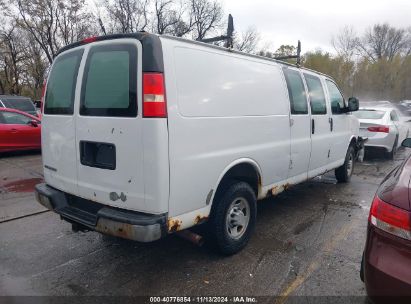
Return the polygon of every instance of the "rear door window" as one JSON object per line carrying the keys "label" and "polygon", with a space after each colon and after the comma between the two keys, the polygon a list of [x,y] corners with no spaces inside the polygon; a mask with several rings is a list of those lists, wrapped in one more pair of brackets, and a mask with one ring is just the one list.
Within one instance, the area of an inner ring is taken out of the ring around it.
{"label": "rear door window", "polygon": [[80,114],[86,116],[137,117],[137,51],[136,47],[130,44],[118,44],[114,45],[95,46],[91,48],[87,60],[84,73],[82,86]]}
{"label": "rear door window", "polygon": [[394,111],[392,111],[390,115],[392,121],[399,121],[399,118],[396,112]]}
{"label": "rear door window", "polygon": [[76,84],[79,66],[82,58],[83,50],[78,50],[59,56],[53,65],[48,82],[44,110],[44,114],[52,114],[69,115],[73,114],[73,110]]}
{"label": "rear door window", "polygon": [[291,108],[291,114],[308,114],[308,109],[305,88],[301,76],[299,72],[288,68],[284,68],[284,73],[287,85],[289,96]]}

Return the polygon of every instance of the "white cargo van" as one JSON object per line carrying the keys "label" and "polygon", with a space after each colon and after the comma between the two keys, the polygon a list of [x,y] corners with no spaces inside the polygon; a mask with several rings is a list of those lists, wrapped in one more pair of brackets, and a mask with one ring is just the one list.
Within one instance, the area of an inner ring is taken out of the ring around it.
{"label": "white cargo van", "polygon": [[86,229],[143,242],[154,241],[174,232],[206,222],[222,253],[233,254],[245,246],[254,228],[256,219],[256,201],[281,192],[291,186],[334,169],[339,182],[349,181],[358,147],[359,122],[350,112],[358,109],[358,100],[352,98],[347,104],[334,81],[326,75],[273,60],[188,40],[144,33],[89,38],[63,48],[55,59],[47,82],[42,125],[42,147],[45,183],[36,186],[37,201],[59,214],[76,229]]}

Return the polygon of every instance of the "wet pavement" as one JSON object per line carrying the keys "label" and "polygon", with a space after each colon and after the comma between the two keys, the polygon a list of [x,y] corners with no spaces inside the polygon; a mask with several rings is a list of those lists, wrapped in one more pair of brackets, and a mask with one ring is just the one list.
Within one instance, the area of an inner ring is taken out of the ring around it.
{"label": "wet pavement", "polygon": [[364,244],[368,213],[372,198],[382,178],[410,152],[401,150],[394,161],[385,160],[382,156],[371,156],[362,163],[357,162],[351,184],[337,184],[333,174],[328,174],[294,187],[276,197],[259,202],[256,230],[248,246],[240,253],[231,257],[222,257],[214,253],[210,246],[196,247],[190,243],[174,236],[152,243],[144,244],[103,236],[95,232],[73,233],[69,224],[60,220],[58,215],[47,211],[35,202],[31,187],[42,179],[41,156],[37,154],[7,155],[0,158],[0,295],[148,295],[181,296],[185,295],[264,296],[282,296],[281,303],[287,302],[291,296],[365,296],[365,289],[359,277],[360,261]]}

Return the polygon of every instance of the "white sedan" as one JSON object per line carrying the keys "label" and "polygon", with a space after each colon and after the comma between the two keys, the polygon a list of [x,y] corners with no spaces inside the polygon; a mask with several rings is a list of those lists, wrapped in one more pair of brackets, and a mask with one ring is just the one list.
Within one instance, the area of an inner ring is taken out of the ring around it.
{"label": "white sedan", "polygon": [[360,136],[368,138],[367,142],[365,143],[365,147],[372,147],[384,149],[390,159],[392,159],[397,149],[401,144],[404,139],[408,137],[408,126],[400,120],[400,117],[397,109],[389,107],[361,107],[359,111],[352,113],[360,120]]}

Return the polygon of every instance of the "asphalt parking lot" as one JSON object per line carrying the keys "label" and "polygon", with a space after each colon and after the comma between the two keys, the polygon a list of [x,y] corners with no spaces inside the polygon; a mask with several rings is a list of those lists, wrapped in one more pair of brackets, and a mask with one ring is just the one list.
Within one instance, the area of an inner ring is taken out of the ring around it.
{"label": "asphalt parking lot", "polygon": [[154,243],[144,244],[103,236],[97,233],[73,233],[69,224],[60,220],[58,215],[46,210],[35,201],[32,190],[34,185],[42,180],[41,154],[35,153],[1,155],[0,161],[0,295],[120,295],[181,296],[185,295],[264,296],[282,296],[281,302],[285,302],[292,296],[365,296],[365,289],[359,277],[360,261],[365,239],[368,211],[375,192],[381,180],[391,168],[405,158],[408,151],[400,150],[394,161],[389,161],[378,155],[369,157],[362,164],[357,162],[351,184],[338,184],[331,173],[294,187],[276,197],[259,202],[256,231],[249,245],[240,253],[231,257],[222,257],[214,253],[207,244],[200,248],[176,236],[172,236]]}

